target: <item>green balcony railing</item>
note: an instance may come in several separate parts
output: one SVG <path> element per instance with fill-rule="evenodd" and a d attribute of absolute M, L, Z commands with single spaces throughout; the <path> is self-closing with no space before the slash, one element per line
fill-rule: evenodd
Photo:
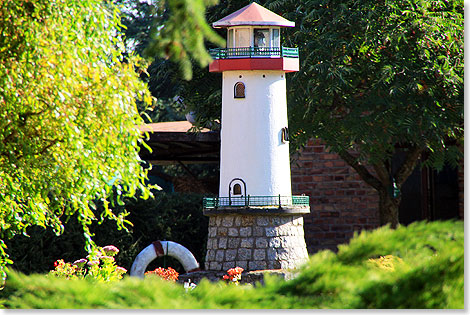
<path fill-rule="evenodd" d="M 232 207 L 287 207 L 291 206 L 300 207 L 305 207 L 309 206 L 309 196 L 253 196 L 247 195 L 249 196 L 235 197 L 207 197 L 203 198 L 203 209 L 212 209 Z"/>
<path fill-rule="evenodd" d="M 209 52 L 213 59 L 220 59 L 243 58 L 269 57 L 268 58 L 274 57 L 297 58 L 299 57 L 298 48 L 290 48 L 286 47 L 274 48 L 243 47 L 242 47 L 236 48 L 220 48 L 210 49 Z"/>

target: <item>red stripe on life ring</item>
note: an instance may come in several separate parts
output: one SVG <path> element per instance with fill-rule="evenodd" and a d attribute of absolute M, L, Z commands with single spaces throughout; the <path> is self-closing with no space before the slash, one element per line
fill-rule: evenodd
<path fill-rule="evenodd" d="M 156 241 L 152 243 L 156 254 L 158 256 L 156 257 L 164 256 L 164 251 L 160 241 Z"/>

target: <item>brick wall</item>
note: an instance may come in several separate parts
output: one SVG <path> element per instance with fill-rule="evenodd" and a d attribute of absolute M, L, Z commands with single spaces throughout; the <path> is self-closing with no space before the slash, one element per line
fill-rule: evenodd
<path fill-rule="evenodd" d="M 294 156 L 291 166 L 292 180 L 292 194 L 297 195 L 304 194 L 310 196 L 311 213 L 304 216 L 305 239 L 309 255 L 323 249 L 336 250 L 338 244 L 347 243 L 355 231 L 359 231 L 363 229 L 373 229 L 379 226 L 378 209 L 378 195 L 373 189 L 360 179 L 359 175 L 342 160 L 338 155 L 327 151 L 322 140 L 312 139 L 307 144 L 299 153 Z M 459 200 L 459 218 L 464 220 L 464 159 L 459 163 L 458 178 Z"/>
<path fill-rule="evenodd" d="M 305 239 L 309 255 L 323 249 L 336 250 L 338 244 L 347 243 L 355 231 L 366 229 L 372 229 L 378 227 L 378 196 L 374 190 L 360 179 L 359 175 L 351 168 L 336 154 L 327 151 L 322 141 L 314 139 L 309 141 L 307 145 L 294 158 L 291 166 L 293 195 L 304 194 L 310 196 L 311 213 L 304 216 Z"/>

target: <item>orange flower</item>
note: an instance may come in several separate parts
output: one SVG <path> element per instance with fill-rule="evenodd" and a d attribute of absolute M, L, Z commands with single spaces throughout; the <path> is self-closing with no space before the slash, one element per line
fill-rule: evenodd
<path fill-rule="evenodd" d="M 229 280 L 233 282 L 237 285 L 238 285 L 238 281 L 241 280 L 241 274 L 244 270 L 243 268 L 239 267 L 233 267 L 235 268 L 230 268 L 227 272 L 228 275 L 224 275 L 223 278 L 225 280 Z"/>
<path fill-rule="evenodd" d="M 235 276 L 241 274 L 244 270 L 243 268 L 239 267 L 234 267 L 236 268 L 232 268 L 227 271 L 227 273 L 231 276 Z"/>
<path fill-rule="evenodd" d="M 149 271 L 144 274 L 147 275 L 152 275 L 152 274 L 156 275 L 165 280 L 174 282 L 178 279 L 179 273 L 174 270 L 173 268 L 169 267 L 166 269 L 159 267 L 153 271 Z"/>

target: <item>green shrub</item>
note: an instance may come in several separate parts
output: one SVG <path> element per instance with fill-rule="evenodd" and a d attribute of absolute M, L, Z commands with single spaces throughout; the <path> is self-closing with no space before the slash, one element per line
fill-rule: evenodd
<path fill-rule="evenodd" d="M 135 225 L 128 230 L 117 230 L 113 222 L 105 221 L 99 225 L 96 221 L 90 229 L 95 234 L 94 239 L 97 245 L 102 246 L 112 244 L 119 248 L 120 252 L 116 260 L 117 264 L 129 270 L 135 258 L 141 250 L 156 240 L 170 240 L 181 244 L 189 249 L 201 265 L 203 265 L 205 256 L 208 228 L 208 218 L 202 214 L 202 194 L 190 194 L 155 192 L 155 199 L 127 199 L 124 206 L 120 207 L 117 212 L 127 209 L 130 213 L 127 219 Z M 82 231 L 76 217 L 72 217 L 66 224 L 65 232 L 60 236 L 56 236 L 52 230 L 34 227 L 28 229 L 29 237 L 20 235 L 6 242 L 14 262 L 12 268 L 25 274 L 38 273 L 45 273 L 54 268 L 53 264 L 57 260 L 73 261 L 87 255 Z M 179 272 L 183 272 L 181 265 L 169 257 L 156 259 L 149 267 L 149 269 L 158 265 L 170 265 Z"/>
<path fill-rule="evenodd" d="M 463 308 L 464 236 L 463 221 L 428 222 L 418 222 L 392 230 L 384 227 L 368 232 L 364 232 L 353 238 L 349 245 L 340 245 L 337 255 L 326 251 L 313 256 L 307 267 L 302 270 L 299 277 L 289 282 L 279 285 L 279 292 L 309 298 L 313 297 L 318 298 L 318 307 L 337 308 Z M 402 262 L 398 264 L 394 271 L 371 266 L 369 259 L 379 258 L 386 255 L 398 256 Z"/>
<path fill-rule="evenodd" d="M 338 253 L 323 251 L 311 257 L 310 261 L 293 280 L 281 281 L 274 276 L 266 277 L 264 286 L 229 286 L 223 282 L 213 283 L 203 280 L 196 289 L 186 293 L 181 285 L 153 279 L 142 280 L 128 277 L 115 283 L 91 285 L 85 281 L 46 278 L 41 275 L 26 276 L 10 271 L 6 286 L 0 293 L 0 303 L 6 308 L 155 308 L 173 309 L 194 308 L 266 308 L 273 309 L 296 308 L 334 308 L 338 309 L 381 308 L 464 308 L 464 233 L 463 222 L 430 222 L 421 222 L 391 230 L 386 227 L 362 233 L 351 240 L 350 244 L 340 246 Z M 378 259 L 388 255 L 394 255 L 394 269 L 377 267 L 369 259 Z"/>

